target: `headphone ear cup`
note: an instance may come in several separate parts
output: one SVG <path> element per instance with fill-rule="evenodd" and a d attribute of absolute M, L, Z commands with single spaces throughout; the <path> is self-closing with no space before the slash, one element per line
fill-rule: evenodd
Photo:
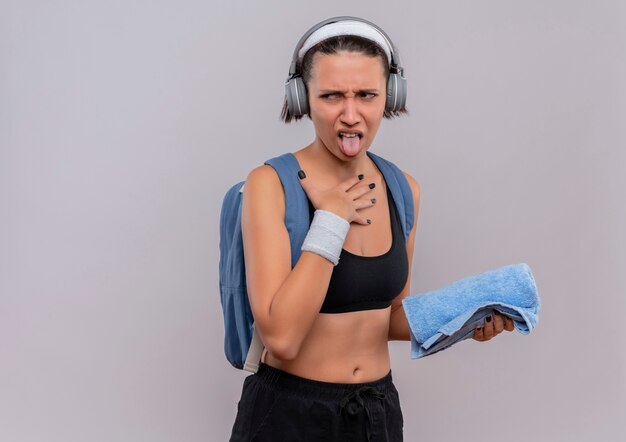
<path fill-rule="evenodd" d="M 292 117 L 301 116 L 308 114 L 309 110 L 306 86 L 305 85 L 303 79 L 300 77 L 296 77 L 289 80 L 285 85 L 285 91 L 288 109 Z"/>
<path fill-rule="evenodd" d="M 396 111 L 405 107 L 407 94 L 407 80 L 400 74 L 390 73 L 387 85 L 386 110 L 392 112 Z"/>

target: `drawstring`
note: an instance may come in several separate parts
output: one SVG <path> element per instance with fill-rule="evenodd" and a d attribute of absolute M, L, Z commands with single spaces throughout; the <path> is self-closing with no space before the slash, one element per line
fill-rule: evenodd
<path fill-rule="evenodd" d="M 343 398 L 340 404 L 340 413 L 345 409 L 349 415 L 357 415 L 362 408 L 365 408 L 368 424 L 366 429 L 367 439 L 370 442 L 371 432 L 371 427 L 372 423 L 369 409 L 365 404 L 364 397 L 370 397 L 382 399 L 386 397 L 384 393 L 381 392 L 374 387 L 369 386 L 365 386 L 353 391 Z M 351 400 L 355 399 L 356 403 Z"/>

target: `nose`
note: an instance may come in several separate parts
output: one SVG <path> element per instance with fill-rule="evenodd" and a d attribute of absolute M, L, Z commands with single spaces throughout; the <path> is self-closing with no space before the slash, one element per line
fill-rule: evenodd
<path fill-rule="evenodd" d="M 350 126 L 354 125 L 360 122 L 360 114 L 356 100 L 356 97 L 346 97 L 344 100 L 343 110 L 340 118 L 343 123 Z"/>

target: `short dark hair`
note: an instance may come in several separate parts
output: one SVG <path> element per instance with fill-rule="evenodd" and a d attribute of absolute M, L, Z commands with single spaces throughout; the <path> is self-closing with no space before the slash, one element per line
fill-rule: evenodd
<path fill-rule="evenodd" d="M 336 54 L 340 51 L 344 51 L 358 53 L 373 57 L 379 57 L 383 65 L 386 82 L 388 81 L 390 71 L 389 62 L 386 54 L 382 48 L 371 40 L 359 36 L 349 35 L 342 35 L 329 38 L 318 43 L 305 53 L 302 61 L 297 63 L 297 70 L 301 75 L 308 95 L 308 89 L 307 87 L 311 77 L 314 53 L 331 54 Z M 288 123 L 292 121 L 301 119 L 304 116 L 296 116 L 292 115 L 288 108 L 286 95 L 280 117 L 283 122 Z M 384 110 L 383 117 L 389 119 L 408 113 L 406 106 L 394 111 Z M 310 111 L 307 114 L 310 120 Z"/>

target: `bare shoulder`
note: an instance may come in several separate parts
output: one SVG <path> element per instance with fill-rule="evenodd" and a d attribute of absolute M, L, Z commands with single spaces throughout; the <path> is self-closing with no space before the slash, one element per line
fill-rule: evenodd
<path fill-rule="evenodd" d="M 278 175 L 272 166 L 264 164 L 256 167 L 250 171 L 246 179 L 246 185 L 250 184 L 253 187 L 261 187 L 265 189 L 274 189 L 281 188 L 282 186 Z"/>
<path fill-rule="evenodd" d="M 403 172 L 403 173 L 407 179 L 408 182 L 412 191 L 413 195 L 414 202 L 416 207 L 418 206 L 420 198 L 420 191 L 421 191 L 419 182 L 412 176 L 406 172 Z"/>
<path fill-rule="evenodd" d="M 247 176 L 244 188 L 244 205 L 246 201 L 253 202 L 255 206 L 259 206 L 276 213 L 276 211 L 284 213 L 285 202 L 284 193 L 280 179 L 277 173 L 272 166 L 263 164 L 252 169 Z"/>
<path fill-rule="evenodd" d="M 420 204 L 420 195 L 421 191 L 419 183 L 416 179 L 409 174 L 405 172 L 403 172 L 407 180 L 412 191 L 414 211 L 414 220 L 413 225 L 410 236 L 411 242 L 415 240 L 414 239 L 415 233 L 418 221 Z"/>

